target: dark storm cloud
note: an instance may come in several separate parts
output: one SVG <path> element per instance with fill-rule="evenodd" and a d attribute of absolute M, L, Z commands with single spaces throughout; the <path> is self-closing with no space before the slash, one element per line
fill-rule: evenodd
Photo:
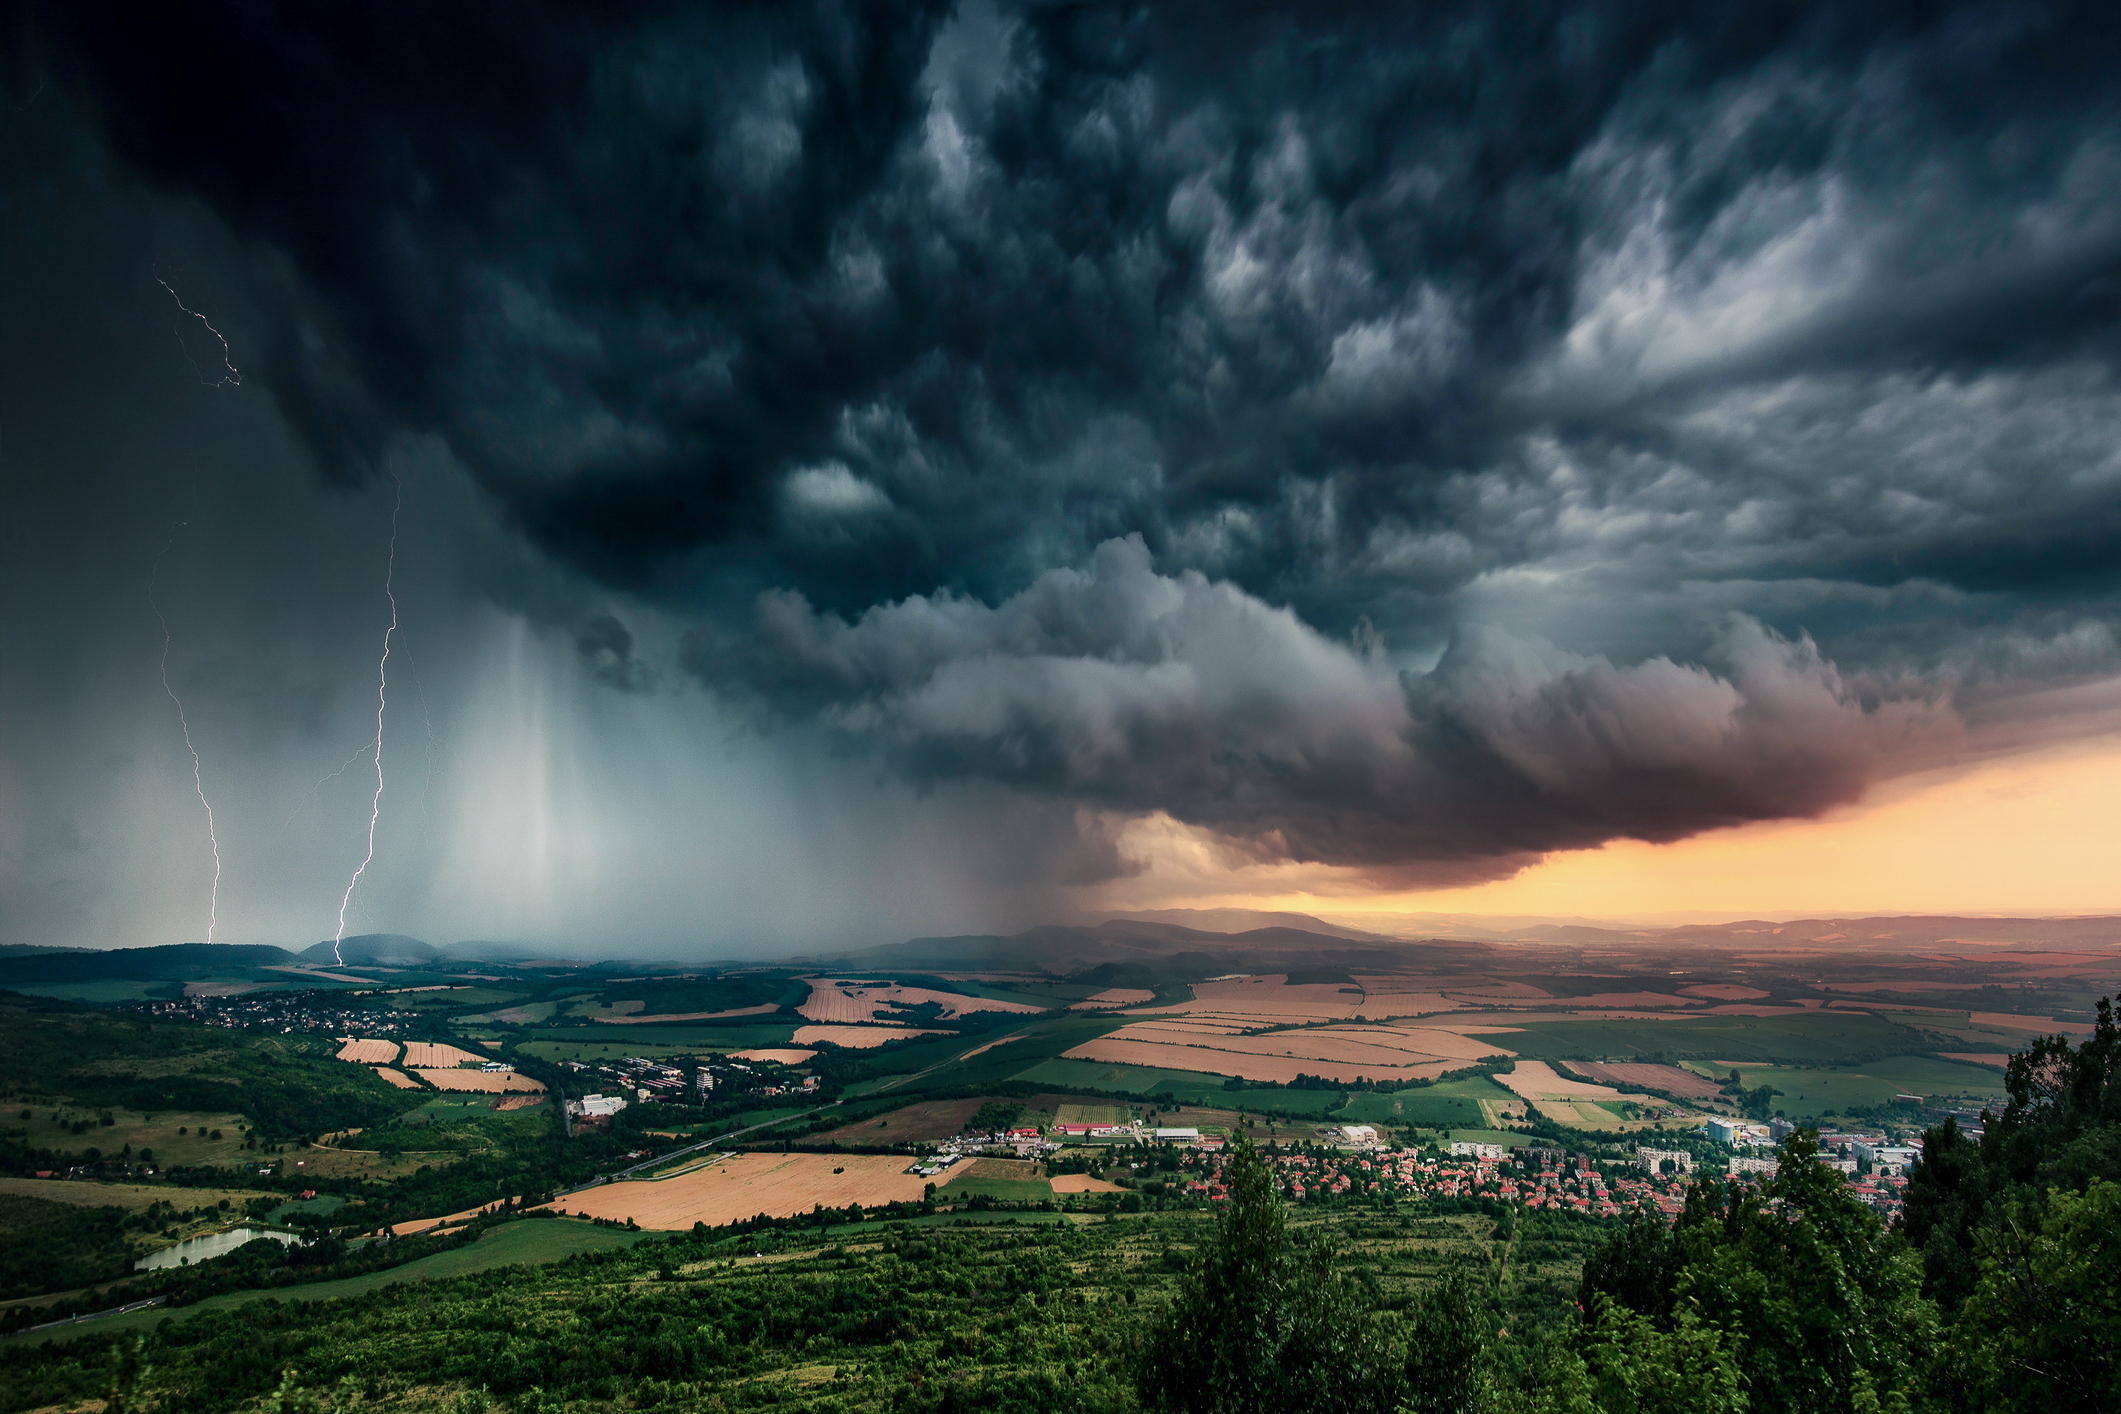
<path fill-rule="evenodd" d="M 1743 618 L 1725 624 L 1718 647 L 1724 674 L 1660 657 L 1628 668 L 1490 631 L 1461 636 L 1430 672 L 1407 673 L 1327 638 L 1229 584 L 1155 574 L 1140 539 L 1101 545 L 1088 572 L 1052 570 L 997 607 L 943 594 L 874 608 L 851 624 L 784 592 L 761 596 L 755 634 L 729 644 L 695 637 L 687 664 L 707 682 L 753 684 L 780 708 L 815 714 L 858 739 L 880 741 L 914 779 L 986 778 L 1134 814 L 1161 811 L 1275 857 L 1354 866 L 1401 883 L 1442 884 L 1505 874 L 1546 850 L 1592 846 L 1618 835 L 1660 841 L 1743 821 L 1813 814 L 1849 799 L 1890 766 L 1931 761 L 1956 739 L 1956 722 L 1934 700 L 1862 691 L 1821 660 L 1810 641 L 1792 643 Z"/>
<path fill-rule="evenodd" d="M 916 778 L 975 777 L 1123 813 L 1162 810 L 1269 854 L 1455 877 L 1618 835 L 1664 840 L 1716 824 L 1821 810 L 1914 761 L 1995 695 L 2112 671 L 2121 526 L 2121 109 L 2112 11 L 2059 6 L 856 6 L 190 7 L 120 20 L 52 6 L 34 43 L 98 100 L 113 147 L 153 181 L 201 197 L 259 247 L 260 375 L 331 477 L 362 479 L 393 429 L 438 433 L 542 554 L 703 623 L 685 665 L 716 691 L 827 719 Z M 568 613 L 589 671 L 621 689 L 651 680 L 623 624 Z"/>
<path fill-rule="evenodd" d="M 653 669 L 636 654 L 634 636 L 621 620 L 609 613 L 592 616 L 575 631 L 576 648 L 593 678 L 606 685 L 624 691 L 643 691 L 654 685 Z"/>

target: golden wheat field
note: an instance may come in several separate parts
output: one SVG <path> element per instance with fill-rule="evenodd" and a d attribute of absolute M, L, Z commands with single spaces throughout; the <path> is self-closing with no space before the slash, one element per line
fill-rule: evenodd
<path fill-rule="evenodd" d="M 1111 988 L 1074 1003 L 1072 1010 L 1087 1010 L 1144 1004 L 1154 1000 L 1154 993 L 1143 989 Z"/>
<path fill-rule="evenodd" d="M 733 1155 L 704 1168 L 659 1181 L 632 1181 L 606 1185 L 562 1197 L 553 1206 L 566 1213 L 638 1222 L 642 1227 L 663 1230 L 688 1230 L 696 1221 L 715 1226 L 762 1214 L 781 1218 L 809 1212 L 817 1205 L 839 1209 L 853 1202 L 872 1206 L 894 1201 L 920 1201 L 930 1180 L 903 1172 L 909 1161 L 903 1156 L 745 1153 Z M 932 1180 L 940 1189 L 959 1170 L 956 1166 Z"/>
<path fill-rule="evenodd" d="M 483 1064 L 487 1058 L 445 1043 L 411 1041 L 406 1043 L 403 1064 L 409 1068 L 422 1069 L 445 1069 L 467 1064 Z"/>
<path fill-rule="evenodd" d="M 419 1083 L 399 1070 L 384 1066 L 379 1066 L 374 1068 L 378 1077 L 394 1087 L 402 1089 L 420 1089 Z"/>

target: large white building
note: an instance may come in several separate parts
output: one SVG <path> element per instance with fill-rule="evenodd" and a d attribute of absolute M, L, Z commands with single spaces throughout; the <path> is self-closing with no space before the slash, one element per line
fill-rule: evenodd
<path fill-rule="evenodd" d="M 1694 1167 L 1693 1155 L 1684 1151 L 1669 1151 L 1646 1148 L 1637 1148 L 1637 1164 L 1643 1171 L 1653 1175 L 1659 1174 L 1665 1161 L 1673 1161 L 1676 1172 L 1691 1173 Z"/>

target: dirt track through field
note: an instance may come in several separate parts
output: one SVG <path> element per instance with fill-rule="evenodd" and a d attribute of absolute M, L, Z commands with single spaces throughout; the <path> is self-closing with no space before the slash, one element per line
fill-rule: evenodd
<path fill-rule="evenodd" d="M 873 1206 L 895 1201 L 918 1202 L 931 1181 L 940 1189 L 962 1170 L 965 1161 L 930 1180 L 903 1172 L 910 1160 L 900 1156 L 744 1153 L 665 1181 L 624 1181 L 565 1196 L 552 1205 L 566 1212 L 625 1221 L 629 1217 L 645 1228 L 683 1231 L 699 1221 L 714 1227 L 758 1215 L 788 1217 L 810 1212 L 816 1205 L 840 1209 L 851 1203 Z"/>

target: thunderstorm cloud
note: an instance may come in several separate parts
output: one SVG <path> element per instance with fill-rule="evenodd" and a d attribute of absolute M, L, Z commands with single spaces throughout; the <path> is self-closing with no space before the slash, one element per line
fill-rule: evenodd
<path fill-rule="evenodd" d="M 1951 754 L 2093 730 L 2063 694 L 2121 673 L 2115 592 L 2121 564 L 2121 19 L 2071 4 L 1152 5 L 742 4 L 31 7 L 8 44 L 12 100 L 47 82 L 76 159 L 225 234 L 219 320 L 313 483 L 346 497 L 391 477 L 393 448 L 427 446 L 465 476 L 468 529 L 447 554 L 487 609 L 571 644 L 573 671 L 639 710 L 705 703 L 700 750 L 766 741 L 957 802 L 954 829 L 1042 841 L 1068 885 L 1127 874 L 1115 822 L 1168 815 L 1250 860 L 1339 865 L 1400 885 L 1496 878 L 1550 852 L 1822 812 Z"/>

